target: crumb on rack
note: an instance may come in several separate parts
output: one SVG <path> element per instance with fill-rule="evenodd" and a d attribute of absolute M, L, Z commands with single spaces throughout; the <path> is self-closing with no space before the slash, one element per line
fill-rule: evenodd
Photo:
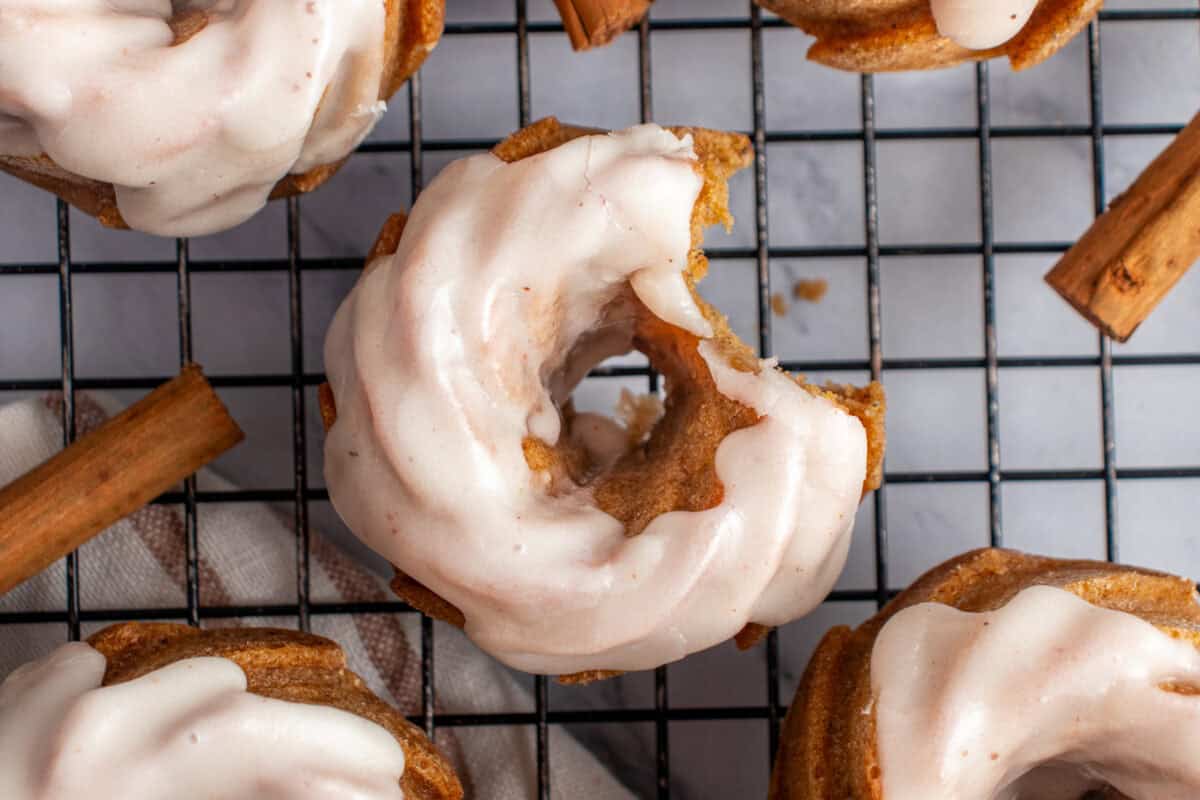
<path fill-rule="evenodd" d="M 770 298 L 771 309 L 774 314 L 781 317 L 788 314 L 789 306 L 784 296 L 780 293 L 773 293 Z"/>
<path fill-rule="evenodd" d="M 813 303 L 818 303 L 823 299 L 828 290 L 828 280 L 821 278 L 814 279 L 801 279 L 796 281 L 793 286 L 792 294 L 795 299 L 802 300 Z"/>

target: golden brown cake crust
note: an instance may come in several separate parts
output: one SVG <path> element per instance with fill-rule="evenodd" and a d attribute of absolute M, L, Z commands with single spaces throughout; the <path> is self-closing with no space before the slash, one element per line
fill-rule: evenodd
<path fill-rule="evenodd" d="M 235 628 L 204 631 L 179 624 L 161 623 L 119 623 L 90 636 L 88 643 L 106 657 L 108 664 L 103 684 L 110 685 L 129 681 L 182 659 L 206 656 L 224 657 L 235 662 L 246 674 L 249 692 L 286 701 L 331 706 L 370 720 L 388 730 L 401 745 L 405 755 L 405 769 L 399 785 L 408 800 L 459 800 L 463 795 L 461 784 L 446 759 L 415 725 L 409 722 L 402 714 L 372 693 L 359 676 L 347 669 L 344 652 L 334 641 L 298 631 L 262 628 Z"/>
<path fill-rule="evenodd" d="M 418 69 L 440 38 L 444 22 L 444 0 L 384 0 L 386 9 L 384 37 L 386 43 L 384 77 L 381 83 L 380 100 L 387 100 Z M 0 155 L 0 169 L 58 196 L 71 205 L 96 218 L 108 228 L 128 228 L 118 209 L 113 186 L 77 175 L 61 167 L 45 154 L 29 157 Z M 309 192 L 322 184 L 338 170 L 346 159 L 318 166 L 303 173 L 287 175 L 278 182 L 270 194 L 270 199 L 277 199 Z M 169 22 L 176 36 L 173 46 L 179 46 L 204 29 L 208 18 L 194 9 L 182 12 Z"/>
<path fill-rule="evenodd" d="M 762 7 L 775 13 L 817 38 L 807 54 L 810 59 L 835 68 L 858 72 L 881 72 L 941 68 L 968 61 L 1007 55 L 1014 69 L 1020 70 L 1040 63 L 1060 49 L 1094 17 L 1103 4 L 1103 0 L 1041 0 L 1029 21 L 1017 35 L 1001 46 L 985 50 L 967 50 L 939 34 L 931 12 L 929 0 L 756 0 Z"/>
<path fill-rule="evenodd" d="M 1003 549 L 983 549 L 966 553 L 930 570 L 856 630 L 841 625 L 828 632 L 812 657 L 784 723 L 770 789 L 770 800 L 884 800 L 875 748 L 875 714 L 862 712 L 871 706 L 870 659 L 876 637 L 886 622 L 900 610 L 924 602 L 939 602 L 971 613 L 997 609 L 1023 589 L 1035 585 L 1055 586 L 1071 592 L 1095 605 L 1134 614 L 1173 636 L 1200 646 L 1200 606 L 1195 603 L 1195 585 L 1191 580 L 1148 570 L 1102 562 L 1051 559 Z"/>
<path fill-rule="evenodd" d="M 596 478 L 592 484 L 598 507 L 625 523 L 627 536 L 637 535 L 658 515 L 677 510 L 704 510 L 720 503 L 724 492 L 714 468 L 716 447 L 730 432 L 758 421 L 756 412 L 720 394 L 696 348 L 698 338 L 655 317 L 635 302 L 635 345 L 665 377 L 667 390 L 665 413 L 645 443 L 634 447 L 607 473 Z M 690 127 L 669 127 L 677 136 L 691 135 L 703 184 L 692 213 L 692 243 L 686 275 L 697 303 L 715 331 L 714 341 L 735 367 L 749 372 L 759 369 L 756 354 L 732 333 L 724 316 L 695 293 L 694 286 L 706 273 L 709 265 L 701 248 L 704 229 L 714 224 L 733 225 L 728 206 L 728 178 L 751 162 L 752 147 L 744 135 Z M 797 378 L 811 392 L 828 398 L 861 420 L 868 435 L 868 460 L 864 492 L 877 487 L 882 474 L 885 406 L 882 387 L 809 386 Z M 576 138 L 601 131 L 563 124 L 550 116 L 516 132 L 492 148 L 495 156 L 510 162 L 544 152 Z M 551 446 L 531 437 L 524 442 L 526 460 L 531 469 L 547 471 L 558 479 L 584 480 L 589 468 L 583 455 L 564 444 Z M 462 628 L 465 620 L 461 610 L 398 569 L 391 585 L 398 597 L 428 615 Z M 404 217 L 395 214 L 386 222 L 367 259 L 395 252 L 403 227 Z M 326 430 L 336 421 L 336 404 L 325 383 L 318 395 Z M 743 650 L 759 642 L 770 629 L 750 623 L 735 638 Z M 614 671 L 594 670 L 559 677 L 563 683 L 583 683 L 620 674 Z"/>

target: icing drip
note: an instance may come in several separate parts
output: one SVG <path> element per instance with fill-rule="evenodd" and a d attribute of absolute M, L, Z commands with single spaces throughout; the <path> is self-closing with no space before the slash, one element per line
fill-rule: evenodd
<path fill-rule="evenodd" d="M 385 109 L 378 99 L 384 59 L 384 7 L 378 0 L 197 0 L 173 3 L 167 0 L 8 0 L 0 11 L 0 154 L 22 156 L 46 153 L 61 167 L 83 177 L 114 185 L 118 208 L 130 227 L 161 235 L 198 235 L 225 229 L 246 220 L 264 205 L 273 186 L 287 175 L 340 160 L 366 136 Z M 201 9 L 209 17 L 206 27 L 177 46 L 168 21 L 188 9 Z"/>
<path fill-rule="evenodd" d="M 1194 692 L 1166 691 L 1167 686 L 1200 687 L 1200 651 L 1131 614 L 1094 606 L 1065 590 L 1037 585 L 1020 592 L 1002 608 L 984 613 L 966 613 L 938 603 L 924 603 L 899 611 L 880 631 L 871 658 L 871 682 L 876 701 L 877 743 L 885 798 L 889 800 L 1077 800 L 1087 790 L 1107 786 L 1138 800 L 1186 800 L 1200 794 L 1200 699 Z"/>
<path fill-rule="evenodd" d="M 1025 26 L 1038 4 L 1038 0 L 931 0 L 931 9 L 940 34 L 965 48 L 973 50 L 984 50 L 999 46 L 1010 40 Z"/>
<path fill-rule="evenodd" d="M 374 723 L 339 709 L 260 697 L 246 692 L 246 676 L 232 660 L 205 656 L 176 662 L 131 681 L 100 688 L 107 662 L 102 654 L 84 643 L 71 643 L 14 672 L 0 686 L 0 796 L 10 800 L 77 800 L 88 797 L 130 800 L 211 800 L 321 800 L 332 796 L 352 800 L 403 800 L 399 783 L 404 767 L 404 753 L 389 732 Z"/>

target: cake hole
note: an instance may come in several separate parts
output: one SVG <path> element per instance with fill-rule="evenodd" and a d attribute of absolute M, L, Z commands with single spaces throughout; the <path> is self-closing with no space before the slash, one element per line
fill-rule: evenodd
<path fill-rule="evenodd" d="M 1051 762 L 1039 766 L 1023 775 L 996 795 L 1014 800 L 1133 800 L 1115 789 L 1095 772 L 1096 765 L 1091 765 L 1087 768 L 1064 762 Z"/>
<path fill-rule="evenodd" d="M 561 363 L 549 366 L 543 382 L 559 410 L 562 430 L 553 445 L 530 436 L 524 442 L 525 458 L 531 469 L 548 473 L 551 494 L 561 494 L 584 487 L 590 490 L 598 508 L 624 522 L 627 535 L 638 535 L 656 516 L 673 511 L 697 511 L 715 507 L 723 498 L 723 488 L 715 472 L 715 453 L 721 441 L 733 431 L 758 421 L 756 412 L 720 394 L 697 347 L 697 337 L 654 316 L 627 287 L 606 304 L 597 322 L 570 344 Z M 638 349 L 662 376 L 666 397 L 659 410 L 657 398 L 641 399 L 631 395 L 618 411 L 621 422 L 603 415 L 577 413 L 570 396 L 591 368 L 607 357 Z M 709 315 L 717 330 L 716 343 L 735 360 L 742 354 L 721 320 Z"/>

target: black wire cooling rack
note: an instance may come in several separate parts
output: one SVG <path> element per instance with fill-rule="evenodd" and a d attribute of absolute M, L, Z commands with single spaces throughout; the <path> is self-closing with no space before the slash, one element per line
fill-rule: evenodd
<path fill-rule="evenodd" d="M 867 372 L 878 381 L 886 370 L 983 369 L 985 374 L 987 470 L 888 472 L 873 501 L 876 590 L 835 590 L 829 600 L 884 603 L 889 599 L 886 486 L 907 483 L 985 483 L 989 489 L 989 541 L 1002 545 L 1001 486 L 1003 482 L 1102 480 L 1107 558 L 1117 558 L 1117 480 L 1200 477 L 1200 466 L 1117 469 L 1113 387 L 1113 365 L 1200 365 L 1200 352 L 1114 356 L 1110 340 L 1099 335 L 1098 355 L 1058 357 L 999 357 L 996 332 L 995 255 L 1000 254 L 1053 254 L 1066 250 L 1068 242 L 1004 243 L 994 239 L 992 141 L 1018 137 L 1075 137 L 1090 140 L 1095 214 L 1105 206 L 1105 138 L 1174 134 L 1183 126 L 1156 124 L 1108 125 L 1103 118 L 1100 26 L 1135 21 L 1198 22 L 1200 9 L 1107 10 L 1086 29 L 1090 117 L 1087 125 L 995 126 L 991 123 L 988 63 L 975 65 L 976 124 L 964 127 L 881 129 L 876 123 L 874 78 L 860 77 L 861 127 L 841 130 L 768 130 L 765 115 L 763 30 L 785 25 L 750 3 L 748 18 L 645 19 L 636 29 L 640 115 L 644 121 L 654 118 L 650 55 L 654 31 L 742 31 L 750 38 L 753 111 L 754 246 L 708 249 L 710 259 L 751 259 L 756 265 L 758 318 L 757 344 L 762 354 L 772 353 L 770 260 L 857 257 L 866 262 L 868 359 L 783 362 L 790 371 Z M 276 260 L 207 261 L 190 258 L 188 240 L 178 240 L 174 262 L 77 262 L 72 259 L 68 207 L 57 202 L 57 263 L 0 264 L 0 275 L 57 275 L 61 347 L 60 379 L 11 379 L 0 364 L 0 392 L 62 391 L 65 443 L 75 439 L 74 394 L 77 390 L 149 389 L 170 377 L 76 379 L 75 372 L 72 277 L 80 274 L 172 273 L 176 276 L 180 362 L 192 361 L 191 275 L 201 272 L 269 271 L 287 274 L 290 305 L 290 373 L 210 376 L 215 387 L 288 387 L 291 398 L 292 489 L 283 490 L 198 491 L 194 477 L 155 502 L 182 506 L 186 525 L 186 606 L 175 608 L 81 608 L 78 555 L 66 560 L 67 604 L 62 611 L 0 612 L 0 624 L 65 623 L 71 639 L 79 639 L 81 623 L 144 619 L 180 619 L 197 626 L 205 618 L 293 616 L 307 630 L 314 615 L 417 612 L 401 602 L 313 602 L 309 590 L 309 502 L 328 500 L 327 491 L 310 487 L 306 455 L 305 391 L 323 382 L 324 375 L 304 371 L 301 273 L 307 270 L 359 270 L 361 259 L 303 257 L 301 252 L 299 198 L 286 200 L 287 258 Z M 658 798 L 670 798 L 669 722 L 688 720 L 761 720 L 769 735 L 762 769 L 770 769 L 787 698 L 781 698 L 778 633 L 772 632 L 766 640 L 766 695 L 759 706 L 672 708 L 668 705 L 668 666 L 654 671 L 654 707 L 572 711 L 550 709 L 546 677 L 536 678 L 533 713 L 446 714 L 435 712 L 433 624 L 422 616 L 422 712 L 413 718 L 432 737 L 435 728 L 493 725 L 534 726 L 539 798 L 550 798 L 549 725 L 575 723 L 654 723 Z M 876 144 L 884 140 L 977 140 L 981 241 L 945 244 L 891 246 L 880 242 Z M 984 353 L 982 358 L 882 358 L 880 257 L 968 255 L 981 256 Z M 1101 404 L 1102 468 L 1003 470 L 999 429 L 999 370 L 1003 367 L 1098 367 Z M 232 502 L 266 502 L 292 505 L 296 531 L 296 604 L 202 607 L 199 595 L 197 505 Z M 767 202 L 768 143 L 849 142 L 862 145 L 865 246 L 769 246 Z M 423 185 L 425 152 L 482 150 L 496 144 L 491 140 L 427 139 L 423 136 L 420 75 L 408 82 L 409 141 L 368 141 L 358 152 L 410 154 L 412 195 Z M 444 35 L 511 34 L 517 51 L 518 117 L 522 127 L 531 121 L 529 34 L 563 32 L 560 23 L 530 22 L 525 0 L 515 0 L 515 23 L 448 23 Z M 646 367 L 601 367 L 592 374 L 601 377 L 644 376 L 654 392 L 658 377 Z"/>

